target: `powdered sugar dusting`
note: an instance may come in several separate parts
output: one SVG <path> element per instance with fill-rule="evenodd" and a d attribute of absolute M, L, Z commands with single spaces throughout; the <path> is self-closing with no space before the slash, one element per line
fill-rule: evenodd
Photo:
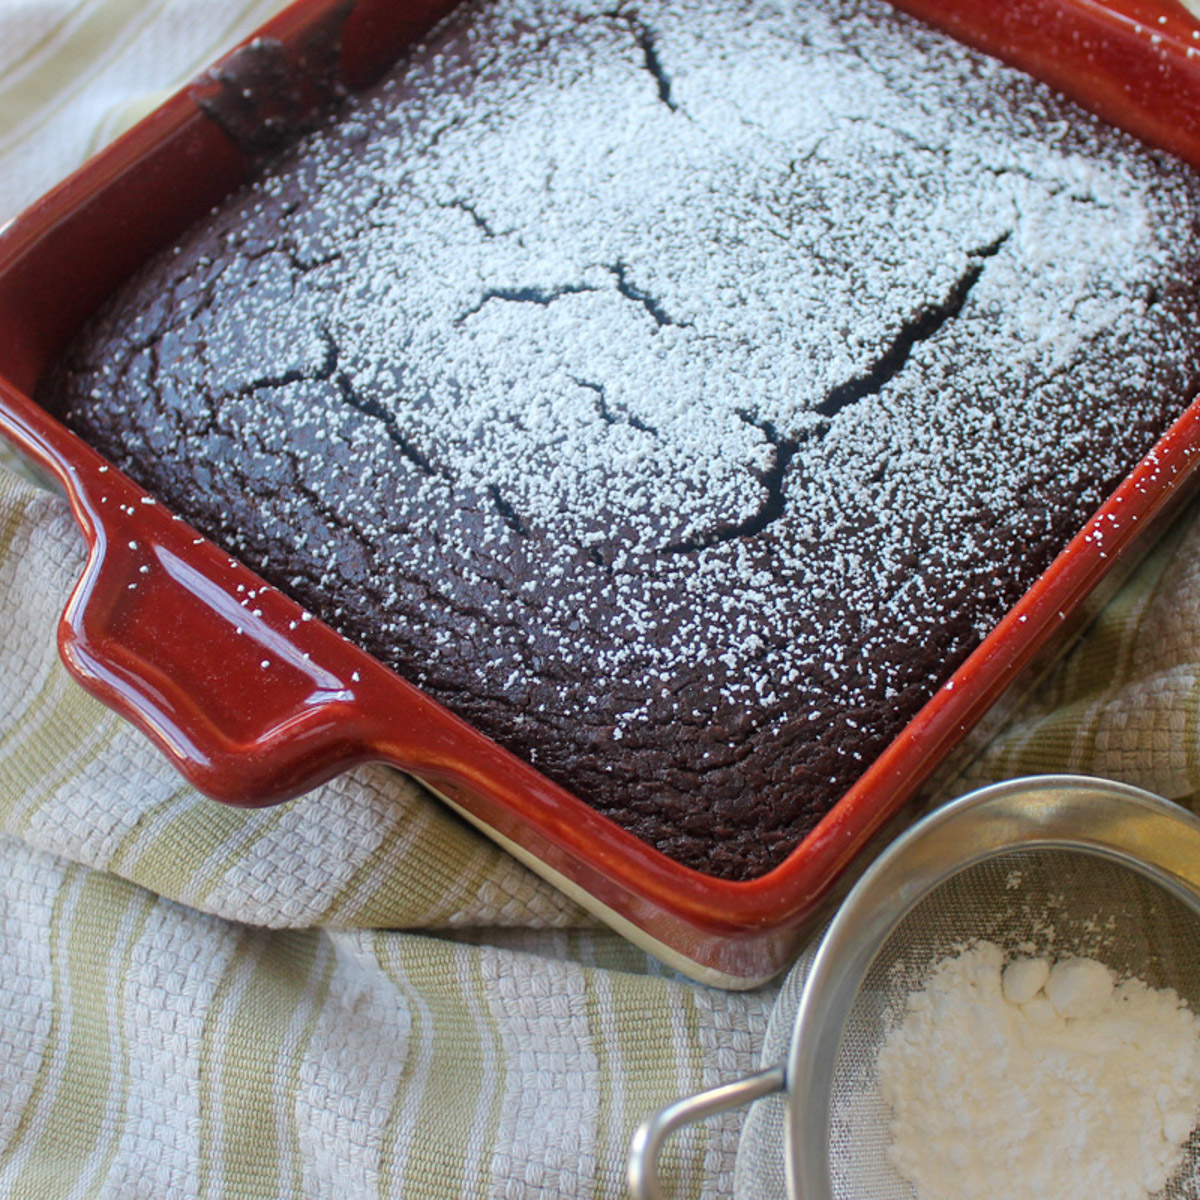
<path fill-rule="evenodd" d="M 476 723 L 666 850 L 715 873 L 752 874 L 777 861 L 1041 570 L 1195 390 L 1198 368 L 1192 311 L 1196 182 L 1007 70 L 873 4 L 697 1 L 606 7 L 586 0 L 515 0 L 460 10 L 397 75 L 216 216 L 214 232 L 186 240 L 172 258 L 163 298 L 104 317 L 131 351 L 77 349 L 72 415 L 134 473 L 162 470 L 155 488 L 267 575 Z M 87 399 L 116 389 L 150 398 L 115 425 Z"/>

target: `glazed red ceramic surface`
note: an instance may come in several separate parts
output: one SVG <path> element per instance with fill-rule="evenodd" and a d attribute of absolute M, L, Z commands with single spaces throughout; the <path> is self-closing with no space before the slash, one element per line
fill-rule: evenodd
<path fill-rule="evenodd" d="M 253 164 L 198 105 L 219 95 L 237 51 L 23 214 L 0 238 L 0 430 L 62 483 L 90 547 L 89 562 L 60 622 L 59 641 L 66 664 L 86 688 L 143 729 L 193 784 L 217 800 L 244 805 L 271 804 L 301 793 L 358 761 L 379 760 L 413 772 L 532 863 L 617 924 L 704 979 L 733 984 L 764 980 L 791 961 L 816 903 L 854 857 L 1031 661 L 1057 639 L 1119 559 L 1131 559 L 1197 480 L 1200 401 L 1189 409 L 991 635 L 780 867 L 743 884 L 713 879 L 681 866 L 620 829 L 360 651 L 196 533 L 31 401 L 39 373 L 94 307 L 144 260 L 236 186 Z M 1169 0 L 899 0 L 899 6 L 1043 78 L 1108 119 L 1200 166 L 1200 24 Z M 451 7 L 447 0 L 301 0 L 259 32 L 274 43 L 291 82 L 289 122 L 328 96 L 330 80 L 361 88 Z"/>

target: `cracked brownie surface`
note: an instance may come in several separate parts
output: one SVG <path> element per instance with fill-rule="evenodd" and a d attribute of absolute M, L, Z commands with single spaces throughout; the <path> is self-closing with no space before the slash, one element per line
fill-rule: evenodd
<path fill-rule="evenodd" d="M 505 0 L 464 6 L 373 91 L 351 101 L 109 301 L 43 383 L 42 398 L 99 449 L 210 536 L 384 662 L 629 830 L 688 865 L 727 878 L 750 878 L 778 864 L 1017 599 L 1198 389 L 1200 347 L 1195 331 L 1199 187 L 1190 171 L 1114 132 L 1033 82 L 874 3 L 695 0 L 627 5 Z"/>

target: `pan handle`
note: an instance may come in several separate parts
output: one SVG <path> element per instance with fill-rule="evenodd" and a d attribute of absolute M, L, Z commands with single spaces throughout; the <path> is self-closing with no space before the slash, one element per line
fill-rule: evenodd
<path fill-rule="evenodd" d="M 62 486 L 87 546 L 87 560 L 59 622 L 58 643 L 65 665 L 86 690 L 145 733 L 191 785 L 218 801 L 245 806 L 269 805 L 299 796 L 359 762 L 383 762 L 418 777 L 460 808 L 538 857 L 529 842 L 552 847 L 555 863 L 590 872 L 591 842 L 578 858 L 578 823 L 595 824 L 591 838 L 612 839 L 612 828 L 534 768 L 480 733 L 208 540 L 0 376 L 0 430 Z M 606 888 L 617 880 L 608 864 L 601 869 Z"/>
<path fill-rule="evenodd" d="M 83 446 L 78 453 L 85 465 L 66 468 L 68 492 L 89 544 L 88 562 L 59 622 L 59 644 L 64 662 L 85 688 L 147 733 L 190 783 L 214 798 L 243 806 L 274 803 L 305 792 L 357 762 L 379 757 L 411 770 L 436 762 L 451 734 L 439 734 L 434 704 L 184 523 L 128 478 Z"/>
<path fill-rule="evenodd" d="M 699 1094 L 676 1101 L 645 1120 L 636 1132 L 632 1140 L 627 1171 L 627 1181 L 633 1200 L 665 1200 L 659 1181 L 658 1165 L 663 1146 L 670 1135 L 684 1126 L 786 1090 L 785 1067 L 775 1066 Z"/>

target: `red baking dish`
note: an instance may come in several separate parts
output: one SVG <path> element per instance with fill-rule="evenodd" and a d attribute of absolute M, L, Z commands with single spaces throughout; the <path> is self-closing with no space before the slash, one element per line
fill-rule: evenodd
<path fill-rule="evenodd" d="M 426 697 L 198 535 L 31 401 L 40 371 L 99 302 L 144 260 L 239 184 L 252 166 L 246 140 L 232 141 L 204 109 L 268 49 L 283 125 L 329 96 L 332 80 L 361 88 L 450 7 L 448 0 L 300 0 L 259 32 L 260 41 L 229 56 L 18 218 L 0 238 L 0 430 L 62 484 L 87 540 L 90 558 L 59 625 L 64 661 L 84 686 L 144 730 L 193 784 L 219 801 L 266 805 L 300 794 L 358 761 L 379 760 L 413 773 L 488 834 L 617 928 L 695 978 L 727 986 L 752 986 L 779 971 L 794 955 L 817 904 L 845 868 L 1017 677 L 1078 621 L 1082 604 L 1121 560 L 1127 565 L 1196 481 L 1200 402 L 1193 404 L 988 638 L 780 867 L 752 882 L 724 882 L 683 867 L 629 835 Z M 1200 23 L 1166 0 L 903 0 L 902 7 L 1043 78 L 1138 135 L 1200 166 Z"/>

